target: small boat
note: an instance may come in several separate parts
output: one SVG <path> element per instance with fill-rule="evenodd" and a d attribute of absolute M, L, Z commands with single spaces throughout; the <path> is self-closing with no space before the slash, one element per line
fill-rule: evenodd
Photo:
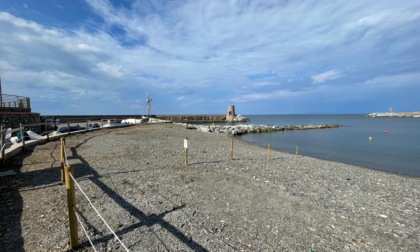
<path fill-rule="evenodd" d="M 61 127 L 57 130 L 59 131 L 57 132 L 64 133 L 71 131 L 70 132 L 76 131 L 83 130 L 86 128 L 79 126 L 81 125 L 77 125 L 75 126 L 65 127 Z"/>
<path fill-rule="evenodd" d="M 29 130 L 29 131 L 26 132 L 30 139 L 33 140 L 39 140 L 44 139 L 44 137 L 40 135 L 38 135 L 38 134 L 34 132 Z"/>
<path fill-rule="evenodd" d="M 117 127 L 126 126 L 126 123 L 121 123 L 123 122 L 117 123 L 112 123 L 111 120 L 108 120 L 106 125 L 105 123 L 102 127 L 103 128 Z"/>
<path fill-rule="evenodd" d="M 129 119 L 125 119 L 121 121 L 121 123 L 128 124 L 139 124 L 145 122 L 144 119 L 140 119 L 130 118 Z"/>

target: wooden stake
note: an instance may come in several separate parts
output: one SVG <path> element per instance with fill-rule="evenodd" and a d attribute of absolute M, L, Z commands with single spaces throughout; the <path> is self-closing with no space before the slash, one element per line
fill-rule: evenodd
<path fill-rule="evenodd" d="M 234 142 L 233 138 L 231 138 L 230 151 L 230 160 L 233 160 L 233 152 Z"/>
<path fill-rule="evenodd" d="M 61 145 L 60 150 L 61 169 L 61 181 L 64 182 L 65 182 L 64 167 L 65 169 L 65 154 L 64 150 L 65 146 L 65 138 L 63 137 L 61 137 L 60 140 Z"/>
<path fill-rule="evenodd" d="M 187 166 L 188 166 L 188 138 L 187 136 L 184 140 L 184 165 Z"/>
<path fill-rule="evenodd" d="M 67 166 L 65 167 L 65 171 L 66 189 L 67 193 L 68 211 L 69 217 L 70 239 L 70 245 L 73 250 L 79 246 L 78 241 L 78 234 L 77 221 L 76 214 L 74 209 L 76 206 L 76 198 L 75 193 L 74 182 L 72 178 L 71 178 L 69 174 L 70 174 L 74 177 L 73 167 Z"/>
<path fill-rule="evenodd" d="M 270 160 L 270 147 L 271 147 L 269 143 L 268 145 L 268 160 Z"/>

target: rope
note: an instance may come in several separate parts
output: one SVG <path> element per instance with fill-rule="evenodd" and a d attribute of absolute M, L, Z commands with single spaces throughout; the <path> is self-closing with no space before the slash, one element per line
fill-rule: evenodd
<path fill-rule="evenodd" d="M 95 207 L 89 198 L 82 189 L 75 179 L 71 173 L 69 173 L 70 176 L 73 180 L 81 192 L 85 197 L 91 206 L 95 211 L 97 214 L 101 219 L 110 231 L 115 237 L 126 251 L 129 252 L 128 248 L 124 245 L 120 239 L 115 233 L 113 230 L 101 215 L 97 209 Z"/>
<path fill-rule="evenodd" d="M 97 251 L 92 241 L 87 233 L 87 232 L 83 224 L 83 223 L 80 218 L 75 208 L 72 209 L 76 212 L 75 213 L 77 218 L 86 236 L 95 252 L 97 252 Z"/>

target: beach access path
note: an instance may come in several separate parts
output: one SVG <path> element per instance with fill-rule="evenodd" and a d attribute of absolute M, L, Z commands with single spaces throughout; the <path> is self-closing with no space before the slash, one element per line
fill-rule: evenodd
<path fill-rule="evenodd" d="M 143 124 L 130 127 L 106 129 L 66 137 L 66 150 L 69 163 L 74 169 L 76 180 L 98 210 L 130 251 L 312 251 L 406 251 L 420 251 L 420 178 L 398 175 L 354 166 L 271 150 L 270 161 L 266 148 L 234 139 L 233 160 L 229 160 L 231 139 L 227 134 L 203 133 L 173 124 Z M 66 195 L 66 189 L 60 179 L 60 141 L 52 141 L 28 149 L 14 159 L 9 168 L 18 171 L 17 175 L 0 177 L 0 251 L 70 251 Z M 124 251 L 122 247 L 110 233 L 79 190 L 76 190 L 78 212 L 90 237 L 98 251 Z M 80 251 L 94 251 L 79 225 Z M 188 166 L 184 166 L 184 138 L 188 136 Z"/>

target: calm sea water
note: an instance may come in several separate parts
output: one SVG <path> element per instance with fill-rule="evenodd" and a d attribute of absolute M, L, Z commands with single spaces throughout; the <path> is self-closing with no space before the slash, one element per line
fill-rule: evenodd
<path fill-rule="evenodd" d="M 287 152 L 294 153 L 297 144 L 299 154 L 351 164 L 358 165 L 370 168 L 414 176 L 420 176 L 420 118 L 366 118 L 361 115 L 347 115 L 246 115 L 252 120 L 247 124 L 262 125 L 285 125 L 308 124 L 339 124 L 340 128 L 317 130 L 302 130 L 256 134 L 247 134 L 239 137 L 240 139 L 265 146 L 269 144 L 274 148 Z"/>

